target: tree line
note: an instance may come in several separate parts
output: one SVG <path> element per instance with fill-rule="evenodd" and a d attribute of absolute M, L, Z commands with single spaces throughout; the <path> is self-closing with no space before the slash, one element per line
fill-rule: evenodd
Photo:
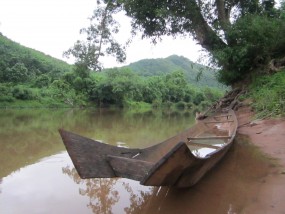
<path fill-rule="evenodd" d="M 49 107 L 84 106 L 118 106 L 125 107 L 139 104 L 141 105 L 145 104 L 155 107 L 176 105 L 183 108 L 205 107 L 224 93 L 220 89 L 206 88 L 202 89 L 192 85 L 188 82 L 184 71 L 175 71 L 155 76 L 142 76 L 126 67 L 120 68 L 107 69 L 101 72 L 93 72 L 83 66 L 78 65 L 74 66 L 69 65 L 59 60 L 52 58 L 34 50 L 24 47 L 14 42 L 3 36 L 0 36 L 0 53 L 1 57 L 0 62 L 0 104 L 2 107 L 7 106 L 28 106 L 32 107 L 43 106 Z"/>

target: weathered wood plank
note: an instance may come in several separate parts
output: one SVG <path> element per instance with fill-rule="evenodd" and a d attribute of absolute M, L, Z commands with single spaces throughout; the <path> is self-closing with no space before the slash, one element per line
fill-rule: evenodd
<path fill-rule="evenodd" d="M 187 137 L 188 141 L 193 140 L 206 140 L 221 139 L 229 139 L 232 137 L 230 136 L 209 136 L 207 137 L 189 137 L 188 138 Z"/>
<path fill-rule="evenodd" d="M 234 122 L 234 120 L 229 120 L 225 121 L 204 121 L 204 123 L 225 123 Z"/>
<path fill-rule="evenodd" d="M 207 144 L 200 143 L 196 143 L 189 141 L 188 140 L 187 145 L 191 145 L 201 147 L 210 148 L 217 149 L 222 147 Z"/>
<path fill-rule="evenodd" d="M 184 172 L 184 170 L 192 166 L 196 166 L 197 165 L 202 164 L 202 160 L 196 158 L 191 152 L 185 142 L 180 142 L 171 149 L 171 150 L 156 163 L 154 165 L 145 177 L 141 181 L 141 185 L 162 186 L 174 186 L 176 182 L 178 182 L 181 176 Z"/>
<path fill-rule="evenodd" d="M 109 163 L 111 166 L 117 177 L 124 177 L 129 178 L 135 180 L 140 180 L 150 169 L 154 164 L 150 162 L 131 158 L 120 157 L 116 156 L 108 155 L 108 159 Z"/>
<path fill-rule="evenodd" d="M 215 118 L 228 117 L 233 116 L 229 114 L 226 115 L 222 115 L 216 116 L 213 117 Z"/>

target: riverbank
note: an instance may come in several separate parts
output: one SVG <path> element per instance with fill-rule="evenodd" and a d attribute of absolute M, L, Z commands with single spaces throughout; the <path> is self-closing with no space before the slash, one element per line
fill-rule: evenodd
<path fill-rule="evenodd" d="M 240 134 L 247 135 L 252 143 L 256 146 L 271 159 L 273 159 L 276 164 L 264 178 L 260 184 L 256 188 L 256 194 L 254 198 L 252 198 L 252 203 L 244 209 L 242 213 L 248 213 L 252 214 L 256 213 L 271 214 L 285 214 L 285 205 L 284 201 L 285 195 L 285 124 L 285 118 L 257 120 L 254 119 L 254 112 L 248 107 L 246 106 L 241 108 L 237 111 L 237 115 L 239 123 L 238 133 Z"/>

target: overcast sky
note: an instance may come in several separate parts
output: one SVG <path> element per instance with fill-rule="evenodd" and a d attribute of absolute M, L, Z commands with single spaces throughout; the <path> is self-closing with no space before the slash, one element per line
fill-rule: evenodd
<path fill-rule="evenodd" d="M 88 19 L 91 15 L 96 6 L 96 0 L 0 0 L 0 31 L 4 35 L 16 42 L 28 47 L 35 49 L 57 58 L 67 61 L 67 59 L 62 57 L 62 53 L 72 46 L 79 37 L 79 30 L 84 27 L 87 27 L 89 23 Z M 162 42 L 155 45 L 151 45 L 150 40 L 142 40 L 139 38 L 135 39 L 131 45 L 127 50 L 127 60 L 126 64 L 146 58 L 163 58 L 173 54 L 181 55 L 186 57 L 193 61 L 197 60 L 200 54 L 200 47 L 193 41 L 189 39 L 165 37 Z M 129 22 L 127 18 L 122 18 L 121 23 L 122 29 L 121 34 L 118 38 L 123 40 L 129 37 Z M 105 59 L 104 62 L 105 67 L 120 66 L 113 59 Z"/>

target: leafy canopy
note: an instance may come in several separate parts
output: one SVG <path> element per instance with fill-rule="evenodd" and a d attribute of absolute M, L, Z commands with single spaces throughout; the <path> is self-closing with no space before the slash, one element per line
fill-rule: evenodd
<path fill-rule="evenodd" d="M 284 56 L 284 52 L 280 51 L 284 47 L 283 43 L 284 39 L 279 36 L 276 40 L 276 33 L 279 34 L 284 31 L 284 14 L 284 8 L 283 6 L 278 9 L 274 8 L 275 0 L 207 0 L 203 1 L 199 0 L 111 0 L 104 0 L 105 3 L 111 4 L 118 10 L 126 11 L 126 15 L 132 18 L 132 24 L 133 32 L 139 31 L 143 31 L 143 37 L 150 37 L 155 42 L 164 35 L 170 35 L 174 36 L 181 35 L 193 37 L 213 58 L 213 62 L 221 68 L 220 80 L 227 84 L 232 84 L 247 77 L 245 73 L 261 64 L 265 65 L 269 63 L 272 58 Z M 263 48 L 262 53 L 269 51 L 271 52 L 261 56 L 259 52 L 253 53 L 263 47 L 261 46 L 270 46 L 270 48 Z M 273 54 L 275 51 L 283 53 L 279 55 Z M 272 47 L 271 40 L 274 40 L 276 44 Z M 257 40 L 253 40 L 256 35 L 260 36 Z M 258 60 L 261 58 L 268 58 L 265 60 Z M 267 25 L 263 28 L 263 22 Z M 253 24 L 254 29 L 250 29 Z M 242 66 L 238 66 L 241 62 Z M 273 47 L 278 47 L 277 50 Z"/>

